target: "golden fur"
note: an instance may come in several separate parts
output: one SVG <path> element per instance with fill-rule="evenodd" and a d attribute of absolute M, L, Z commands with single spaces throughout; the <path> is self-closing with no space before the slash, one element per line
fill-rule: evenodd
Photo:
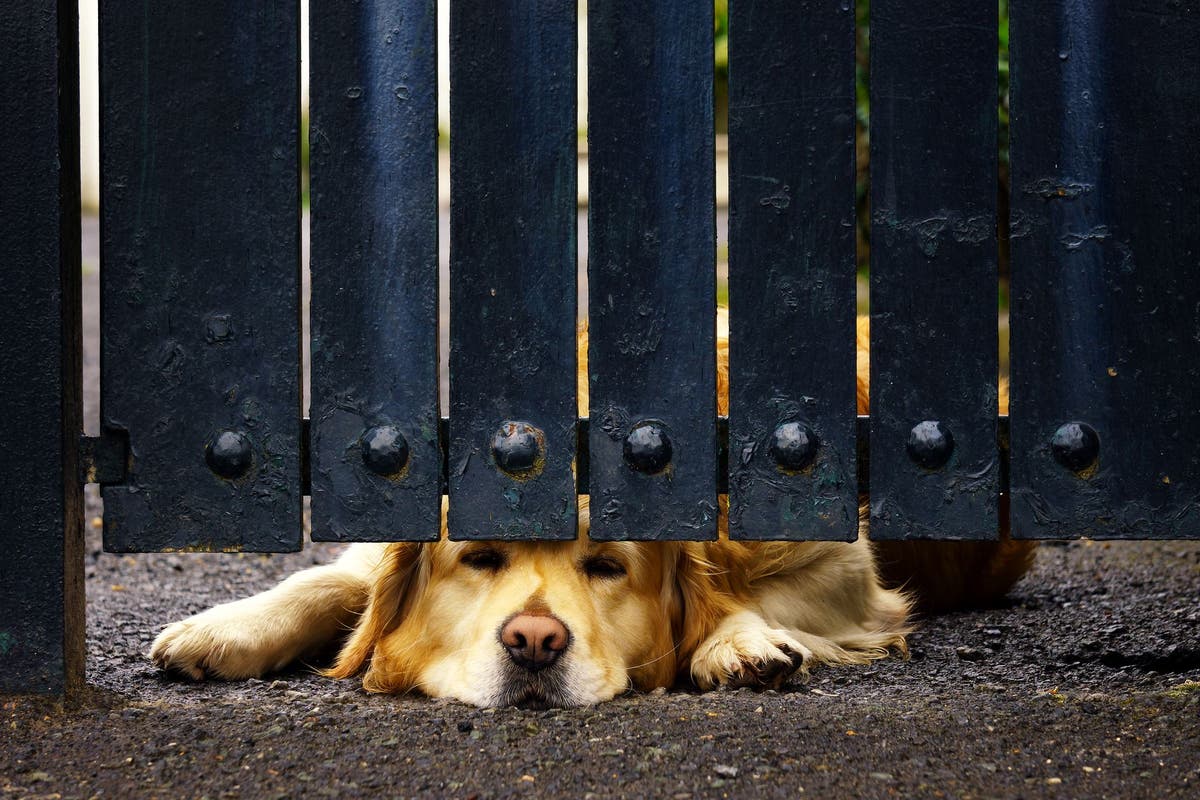
<path fill-rule="evenodd" d="M 861 535 L 857 542 L 732 542 L 727 536 L 727 499 L 720 498 L 719 540 L 714 542 L 592 542 L 588 537 L 588 498 L 580 497 L 580 537 L 574 542 L 451 542 L 446 536 L 444 511 L 442 540 L 428 544 L 352 545 L 337 562 L 296 574 L 268 592 L 211 609 L 165 628 L 150 651 L 157 665 L 191 676 L 236 679 L 261 675 L 318 652 L 351 631 L 328 674 L 341 679 L 361 674 L 364 688 L 374 692 L 421 692 L 482 705 L 575 706 L 604 701 L 630 688 L 646 690 L 686 679 L 705 689 L 720 685 L 776 686 L 795 672 L 820 664 L 859 663 L 905 651 L 912 603 L 938 607 L 995 600 L 1030 566 L 1032 546 L 1007 540 L 983 544 L 927 543 L 872 545 Z M 551 617 L 569 629 L 569 644 L 549 668 L 534 671 L 514 665 L 497 635 L 506 622 L 523 615 Z M 859 320 L 858 413 L 868 411 L 867 322 Z M 727 414 L 727 335 L 719 336 L 718 411 Z M 582 413 L 587 409 L 586 331 L 581 331 L 579 399 Z"/>

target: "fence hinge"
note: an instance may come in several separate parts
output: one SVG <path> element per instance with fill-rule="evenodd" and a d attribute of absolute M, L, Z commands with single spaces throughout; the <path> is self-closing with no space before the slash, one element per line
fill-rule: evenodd
<path fill-rule="evenodd" d="M 121 430 L 105 430 L 98 436 L 79 436 L 79 447 L 80 479 L 82 483 L 94 483 L 102 485 L 119 485 L 125 482 L 129 449 L 128 432 Z"/>

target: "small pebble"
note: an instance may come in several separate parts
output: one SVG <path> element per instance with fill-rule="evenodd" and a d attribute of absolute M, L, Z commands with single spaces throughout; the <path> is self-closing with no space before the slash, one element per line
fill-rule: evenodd
<path fill-rule="evenodd" d="M 982 661 L 985 657 L 985 653 L 978 649 L 965 646 L 961 646 L 956 649 L 956 654 L 960 660 L 969 661 Z"/>
<path fill-rule="evenodd" d="M 735 778 L 738 774 L 738 769 L 732 766 L 723 764 L 718 764 L 713 767 L 713 771 L 717 774 L 727 778 Z"/>

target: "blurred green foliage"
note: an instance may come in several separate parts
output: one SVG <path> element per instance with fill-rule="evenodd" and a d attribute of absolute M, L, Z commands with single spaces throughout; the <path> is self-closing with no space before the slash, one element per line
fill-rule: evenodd
<path fill-rule="evenodd" d="M 715 0 L 714 27 L 715 53 L 715 69 L 718 83 L 727 83 L 728 75 L 728 0 Z"/>

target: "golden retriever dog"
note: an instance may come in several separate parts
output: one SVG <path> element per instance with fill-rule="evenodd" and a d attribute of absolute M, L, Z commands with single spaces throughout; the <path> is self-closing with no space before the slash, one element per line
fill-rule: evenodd
<path fill-rule="evenodd" d="M 724 686 L 773 687 L 815 666 L 863 663 L 893 653 L 904 655 L 913 606 L 935 609 L 990 602 L 1003 594 L 1031 565 L 1033 545 L 1003 538 L 997 543 L 870 543 L 863 535 L 855 542 L 735 542 L 728 539 L 723 496 L 717 542 L 590 542 L 587 498 L 580 498 L 580 536 L 573 542 L 452 542 L 444 532 L 438 543 L 353 544 L 335 563 L 302 571 L 259 595 L 218 606 L 166 627 L 153 643 L 150 656 L 159 667 L 194 678 L 246 679 L 270 673 L 343 642 L 328 675 L 345 679 L 361 674 L 364 688 L 372 692 L 417 692 L 483 706 L 583 706 L 607 700 L 628 690 L 648 690 L 688 680 L 702 689 Z M 867 322 L 859 320 L 858 413 L 868 413 Z M 727 410 L 727 337 L 720 337 L 718 359 L 719 411 Z M 581 331 L 579 403 L 586 410 L 586 345 Z"/>

